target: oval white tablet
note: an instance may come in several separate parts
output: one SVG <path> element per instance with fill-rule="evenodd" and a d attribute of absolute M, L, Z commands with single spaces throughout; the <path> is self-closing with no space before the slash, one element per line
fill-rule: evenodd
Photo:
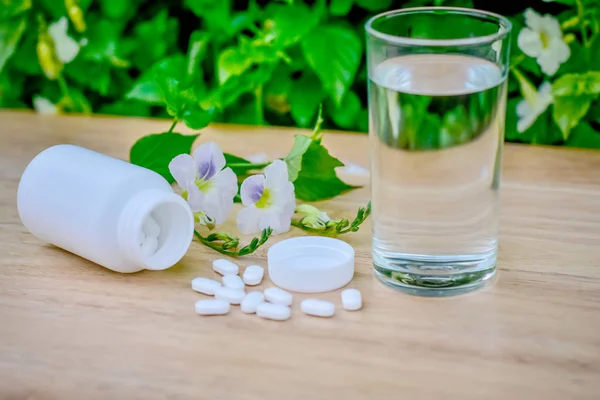
<path fill-rule="evenodd" d="M 241 304 L 241 311 L 245 313 L 251 314 L 256 312 L 258 306 L 264 302 L 264 296 L 262 292 L 251 292 L 246 295 L 243 300 Z"/>
<path fill-rule="evenodd" d="M 291 311 L 290 307 L 282 305 L 267 303 L 262 303 L 258 305 L 256 312 L 257 315 L 262 318 L 281 321 L 289 319 L 291 315 Z"/>
<path fill-rule="evenodd" d="M 301 302 L 301 309 L 304 313 L 312 316 L 323 317 L 332 317 L 335 312 L 335 305 L 332 303 L 327 301 L 315 299 L 306 299 Z"/>
<path fill-rule="evenodd" d="M 225 287 L 220 287 L 215 292 L 215 298 L 217 299 L 226 301 L 231 304 L 235 305 L 239 305 L 242 301 L 245 296 L 245 292 L 242 290 L 238 290 Z"/>
<path fill-rule="evenodd" d="M 222 275 L 237 275 L 239 270 L 239 266 L 230 261 L 225 259 L 218 259 L 213 261 L 213 270 Z"/>
<path fill-rule="evenodd" d="M 254 286 L 260 284 L 263 278 L 264 274 L 264 268 L 260 266 L 256 265 L 251 265 L 246 268 L 243 274 L 243 280 L 245 284 Z"/>
<path fill-rule="evenodd" d="M 207 299 L 203 300 L 195 301 L 195 310 L 197 314 L 204 315 L 223 315 L 228 313 L 230 309 L 230 304 L 226 301 L 214 299 Z"/>
<path fill-rule="evenodd" d="M 269 302 L 275 304 L 286 306 L 290 306 L 292 303 L 292 295 L 284 290 L 277 288 L 267 288 L 264 292 L 265 299 Z"/>
<path fill-rule="evenodd" d="M 222 279 L 223 283 L 224 286 L 233 289 L 239 290 L 243 290 L 245 286 L 243 281 L 242 280 L 238 275 L 224 275 Z"/>
<path fill-rule="evenodd" d="M 362 299 L 360 291 L 356 289 L 351 288 L 349 289 L 345 289 L 341 294 L 341 298 L 343 307 L 347 310 L 352 311 L 358 310 L 362 308 Z"/>
<path fill-rule="evenodd" d="M 158 248 L 158 239 L 155 237 L 150 236 L 146 236 L 143 241 L 141 245 L 141 251 L 143 255 L 148 256 L 155 254 Z"/>
<path fill-rule="evenodd" d="M 142 226 L 142 230 L 146 236 L 158 237 L 160 235 L 161 231 L 160 225 L 157 223 L 155 219 L 150 216 L 148 216 L 145 220 Z"/>
<path fill-rule="evenodd" d="M 214 295 L 216 290 L 222 287 L 221 283 L 215 280 L 199 277 L 192 280 L 191 284 L 194 291 L 205 294 L 210 295 Z"/>

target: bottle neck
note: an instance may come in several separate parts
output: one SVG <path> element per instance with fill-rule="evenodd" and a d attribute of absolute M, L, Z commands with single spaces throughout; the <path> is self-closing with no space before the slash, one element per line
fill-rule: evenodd
<path fill-rule="evenodd" d="M 138 193 L 127 202 L 119 217 L 117 234 L 119 245 L 125 256 L 130 262 L 143 269 L 156 270 L 164 270 L 174 265 L 185 255 L 193 239 L 194 223 L 193 215 L 186 201 L 180 196 L 172 192 L 150 189 Z M 156 237 L 156 242 L 152 249 L 143 248 L 141 239 L 145 236 L 143 227 L 147 223 L 148 219 L 152 219 L 158 224 L 160 233 Z"/>

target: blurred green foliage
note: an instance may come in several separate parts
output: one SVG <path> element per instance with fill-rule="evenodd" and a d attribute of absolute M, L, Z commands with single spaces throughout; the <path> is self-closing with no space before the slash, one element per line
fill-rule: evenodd
<path fill-rule="evenodd" d="M 325 127 L 366 132 L 368 125 L 364 32 L 364 22 L 373 14 L 394 8 L 430 5 L 473 7 L 473 0 L 297 0 L 275 1 L 194 0 L 172 1 L 113 0 L 3 0 L 0 9 L 0 108 L 36 108 L 42 112 L 70 112 L 165 117 L 184 123 L 195 130 L 213 121 L 310 127 L 315 120 L 319 104 L 323 104 Z M 557 0 L 553 6 L 572 54 L 553 77 L 544 76 L 535 59 L 525 55 L 517 45 L 518 35 L 525 25 L 522 6 L 513 18 L 513 67 L 525 80 L 510 80 L 506 130 L 506 140 L 542 144 L 561 144 L 584 147 L 600 147 L 600 106 L 598 101 L 600 78 L 600 69 L 600 2 L 593 0 Z M 526 91 L 548 80 L 553 80 L 554 101 L 525 132 L 518 132 L 516 109 Z M 62 17 L 68 20 L 67 36 L 59 40 L 51 34 Z M 66 61 L 61 58 L 69 47 L 77 50 L 73 58 Z M 534 7 L 547 3 L 530 1 Z"/>

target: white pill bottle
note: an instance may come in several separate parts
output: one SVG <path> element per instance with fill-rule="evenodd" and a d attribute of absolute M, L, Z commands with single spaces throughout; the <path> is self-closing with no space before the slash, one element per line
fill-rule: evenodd
<path fill-rule="evenodd" d="M 57 145 L 43 151 L 34 158 L 26 168 L 19 183 L 17 199 L 19 215 L 26 228 L 38 238 L 117 272 L 129 273 L 144 270 L 163 270 L 176 264 L 186 253 L 193 239 L 194 221 L 193 215 L 186 201 L 174 192 L 168 182 L 160 175 L 150 170 L 74 145 Z M 151 251 L 141 249 L 146 237 L 143 228 L 151 221 L 157 238 Z"/>

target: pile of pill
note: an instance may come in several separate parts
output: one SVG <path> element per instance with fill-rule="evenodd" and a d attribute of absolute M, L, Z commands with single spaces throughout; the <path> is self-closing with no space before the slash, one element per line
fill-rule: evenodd
<path fill-rule="evenodd" d="M 160 225 L 156 221 L 152 216 L 148 215 L 143 224 L 142 227 L 138 233 L 138 242 L 140 243 L 141 249 L 143 255 L 148 256 L 152 255 L 157 252 L 158 246 L 158 239 L 160 235 L 161 231 Z"/>
<path fill-rule="evenodd" d="M 264 269 L 257 265 L 248 266 L 240 279 L 239 268 L 236 264 L 225 259 L 218 259 L 213 262 L 213 269 L 222 276 L 222 283 L 216 280 L 200 277 L 192 279 L 192 289 L 197 292 L 213 296 L 214 299 L 199 300 L 195 304 L 195 312 L 201 315 L 223 315 L 229 313 L 231 305 L 239 305 L 242 312 L 249 314 L 255 314 L 262 318 L 283 321 L 291 317 L 292 294 L 279 288 L 273 287 L 265 289 L 264 292 L 256 291 L 245 293 L 245 286 L 255 286 L 261 283 L 264 276 Z M 335 306 L 332 302 L 316 299 L 306 299 L 301 302 L 301 311 L 308 315 L 320 317 L 332 317 L 335 313 Z M 359 310 L 362 306 L 362 300 L 360 292 L 356 289 L 347 289 L 342 291 L 341 298 L 343 308 L 350 311 Z"/>

